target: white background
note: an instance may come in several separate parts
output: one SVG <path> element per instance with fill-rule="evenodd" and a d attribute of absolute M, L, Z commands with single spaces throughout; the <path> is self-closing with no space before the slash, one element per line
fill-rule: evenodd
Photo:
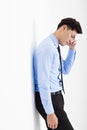
<path fill-rule="evenodd" d="M 51 33 L 55 31 L 58 24 L 62 18 L 69 17 L 73 17 L 77 19 L 81 23 L 83 31 L 83 35 L 78 35 L 77 40 L 77 55 L 76 60 L 72 69 L 69 75 L 64 76 L 64 81 L 66 93 L 64 96 L 65 100 L 65 108 L 71 122 L 75 129 L 76 130 L 87 130 L 87 124 L 86 122 L 87 118 L 87 98 L 86 94 L 87 88 L 86 89 L 87 83 L 86 84 L 87 64 L 86 52 L 87 44 L 87 19 L 86 15 L 87 9 L 87 4 L 86 0 L 72 0 L 74 1 L 69 0 L 63 1 L 65 0 L 31 0 L 33 1 L 27 0 L 22 0 L 8 1 L 4 0 L 0 2 L 0 130 L 46 130 L 46 127 L 44 121 L 38 114 L 35 108 L 34 103 L 33 85 L 32 78 L 32 52 L 34 48 L 40 41 Z M 62 55 L 65 57 L 67 53 L 67 47 L 62 48 Z"/>

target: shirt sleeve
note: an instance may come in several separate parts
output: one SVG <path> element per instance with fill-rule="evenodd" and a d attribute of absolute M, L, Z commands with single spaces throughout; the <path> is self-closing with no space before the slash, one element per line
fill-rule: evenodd
<path fill-rule="evenodd" d="M 38 85 L 40 94 L 41 100 L 42 103 L 46 113 L 49 114 L 55 113 L 54 112 L 54 111 L 51 99 L 50 87 L 49 78 L 51 66 L 53 57 L 52 48 L 51 49 L 49 45 L 49 47 L 47 46 L 44 48 L 43 46 L 43 50 L 40 50 L 37 55 L 38 55 L 37 60 L 37 66 L 38 80 Z"/>
<path fill-rule="evenodd" d="M 69 49 L 67 57 L 65 60 L 62 60 L 62 65 L 63 67 L 62 68 L 63 74 L 68 74 L 70 71 L 75 60 L 76 55 L 76 51 L 74 50 Z"/>

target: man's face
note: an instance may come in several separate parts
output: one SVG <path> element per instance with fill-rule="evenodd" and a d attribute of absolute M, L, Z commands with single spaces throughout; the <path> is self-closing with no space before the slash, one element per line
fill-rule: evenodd
<path fill-rule="evenodd" d="M 62 32 L 61 41 L 60 41 L 62 46 L 72 44 L 70 43 L 74 42 L 77 34 L 78 33 L 74 30 L 69 29 L 68 30 L 67 25 Z"/>

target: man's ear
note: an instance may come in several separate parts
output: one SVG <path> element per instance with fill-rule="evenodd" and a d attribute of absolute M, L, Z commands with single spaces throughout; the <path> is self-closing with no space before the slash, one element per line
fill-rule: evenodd
<path fill-rule="evenodd" d="M 67 25 L 63 25 L 62 28 L 63 32 L 65 30 L 67 30 Z"/>

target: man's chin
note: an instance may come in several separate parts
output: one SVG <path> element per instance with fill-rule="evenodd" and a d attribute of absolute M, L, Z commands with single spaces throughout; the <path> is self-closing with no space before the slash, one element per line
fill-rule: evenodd
<path fill-rule="evenodd" d="M 61 43 L 61 47 L 62 46 L 68 45 L 65 43 Z"/>

